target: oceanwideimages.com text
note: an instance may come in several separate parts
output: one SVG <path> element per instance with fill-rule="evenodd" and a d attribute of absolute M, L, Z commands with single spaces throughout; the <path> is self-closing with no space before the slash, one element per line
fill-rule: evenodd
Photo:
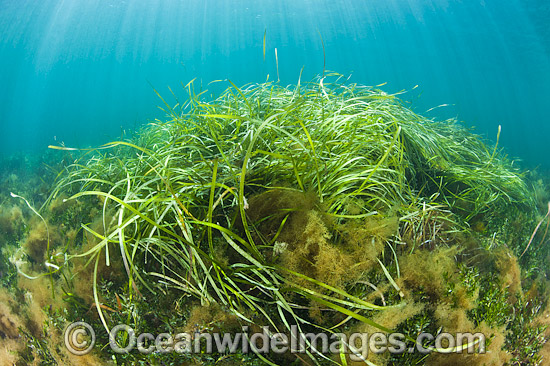
<path fill-rule="evenodd" d="M 185 332 L 173 334 L 167 333 L 154 334 L 147 332 L 138 334 L 131 326 L 121 324 L 112 328 L 109 333 L 109 346 L 114 352 L 122 354 L 133 352 L 139 352 L 144 354 L 157 353 L 256 353 L 266 354 L 271 352 L 281 354 L 285 353 L 348 354 L 351 360 L 365 360 L 369 353 L 413 353 L 417 352 L 425 354 L 432 352 L 447 353 L 485 353 L 485 336 L 481 333 L 440 333 L 435 336 L 429 333 L 420 333 L 413 342 L 402 333 L 384 333 L 380 332 L 368 333 L 302 333 L 297 325 L 292 325 L 289 333 L 271 332 L 268 327 L 263 327 L 261 332 L 253 332 L 246 326 L 238 333 L 191 333 Z M 70 324 L 65 331 L 65 344 L 72 353 L 81 355 L 90 352 L 95 343 L 95 332 L 87 323 L 79 322 Z"/>

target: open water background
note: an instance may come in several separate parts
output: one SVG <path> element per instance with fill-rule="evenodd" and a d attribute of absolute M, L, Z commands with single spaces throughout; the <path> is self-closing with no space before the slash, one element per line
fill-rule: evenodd
<path fill-rule="evenodd" d="M 0 153 L 5 154 L 37 152 L 52 144 L 82 147 L 98 145 L 119 138 L 122 130 L 137 128 L 156 118 L 165 119 L 153 87 L 164 96 L 170 96 L 169 87 L 183 97 L 181 85 L 197 77 L 196 86 L 218 79 L 229 79 L 238 85 L 276 78 L 274 51 L 277 47 L 281 84 L 295 83 L 303 66 L 302 80 L 308 80 L 323 71 L 322 36 L 326 53 L 326 69 L 352 75 L 351 81 L 369 86 L 388 82 L 384 88 L 388 93 L 419 86 L 403 96 L 419 114 L 440 104 L 448 104 L 425 114 L 438 119 L 456 117 L 490 139 L 495 140 L 498 126 L 502 125 L 501 144 L 511 156 L 521 158 L 528 167 L 539 166 L 549 169 L 550 115 L 550 2 L 539 0 L 468 0 L 264 0 L 260 1 L 228 0 L 135 0 L 131 1 L 99 0 L 0 0 Z M 262 60 L 264 30 L 266 34 L 266 61 Z"/>

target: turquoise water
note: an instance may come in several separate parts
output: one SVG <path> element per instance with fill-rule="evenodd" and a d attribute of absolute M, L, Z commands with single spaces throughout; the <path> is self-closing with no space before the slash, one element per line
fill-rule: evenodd
<path fill-rule="evenodd" d="M 501 143 L 511 156 L 524 159 L 528 166 L 550 166 L 547 161 L 550 120 L 547 104 L 550 98 L 550 5 L 543 1 L 460 1 L 380 0 L 284 1 L 182 1 L 172 0 L 144 1 L 85 0 L 45 1 L 26 0 L 14 1 L 0 0 L 0 150 L 4 153 L 39 151 L 52 144 L 82 147 L 99 144 L 118 138 L 122 130 L 136 128 L 156 118 L 165 118 L 153 87 L 165 96 L 170 96 L 169 86 L 183 98 L 182 85 L 194 78 L 205 87 L 212 80 L 229 79 L 237 85 L 277 78 L 275 54 L 277 48 L 279 74 L 282 84 L 296 83 L 301 69 L 305 80 L 323 72 L 323 38 L 327 69 L 351 75 L 352 82 L 375 85 L 387 82 L 384 90 L 391 92 L 418 87 L 403 97 L 421 114 L 432 107 L 447 104 L 425 114 L 437 118 L 456 117 L 491 139 L 495 140 L 498 126 L 502 125 Z M 263 60 L 263 40 L 266 31 L 266 56 Z"/>

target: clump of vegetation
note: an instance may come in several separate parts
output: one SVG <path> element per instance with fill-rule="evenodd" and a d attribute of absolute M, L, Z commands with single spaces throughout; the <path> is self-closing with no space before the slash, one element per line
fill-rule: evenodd
<path fill-rule="evenodd" d="M 377 89 L 343 82 L 337 74 L 288 88 L 270 82 L 239 88 L 232 84 L 219 98 L 207 101 L 188 84 L 188 102 L 174 106 L 165 103 L 169 121 L 152 123 L 127 141 L 118 141 L 89 152 L 64 168 L 32 229 L 21 242 L 26 249 L 19 257 L 36 264 L 25 268 L 27 277 L 38 276 L 53 288 L 61 288 L 66 312 L 54 309 L 56 317 L 85 319 L 108 330 L 120 322 L 151 332 L 189 330 L 233 332 L 246 325 L 255 329 L 268 325 L 272 332 L 288 332 L 293 324 L 304 332 L 350 333 L 398 330 L 406 334 L 409 343 L 421 332 L 483 331 L 490 338 L 489 355 L 407 353 L 391 355 L 369 354 L 362 364 L 538 364 L 535 356 L 545 342 L 542 325 L 522 333 L 546 311 L 545 305 L 525 307 L 521 272 L 517 258 L 526 247 L 525 235 L 537 225 L 536 200 L 530 192 L 525 180 L 500 151 L 454 121 L 436 122 L 415 114 L 396 97 Z M 259 354 L 187 355 L 186 362 L 280 363 L 355 364 L 350 354 Z M 108 354 L 118 364 L 133 364 L 145 360 L 154 364 L 175 364 L 174 355 Z M 47 245 L 35 245 L 41 237 L 34 234 L 50 225 L 56 228 Z M 538 256 L 526 255 L 521 263 L 529 274 L 541 263 Z M 512 212 L 522 213 L 523 221 L 494 230 Z M 536 249 L 548 255 L 547 239 L 538 233 Z M 530 275 L 529 282 L 542 289 L 546 279 Z M 547 293 L 541 290 L 528 301 L 547 299 Z M 522 234 L 514 236 L 516 224 L 522 226 Z M 518 350 L 517 344 L 529 345 L 529 351 Z M 69 154 L 74 149 L 54 147 Z"/>

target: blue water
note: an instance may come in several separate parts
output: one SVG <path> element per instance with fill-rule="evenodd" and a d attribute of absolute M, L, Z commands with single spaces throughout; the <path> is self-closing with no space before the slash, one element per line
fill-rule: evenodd
<path fill-rule="evenodd" d="M 352 75 L 351 81 L 369 85 L 388 83 L 384 88 L 390 93 L 419 86 L 404 97 L 418 113 L 442 104 L 449 105 L 426 113 L 433 118 L 456 117 L 491 139 L 495 140 L 498 126 L 502 125 L 501 143 L 511 156 L 523 159 L 528 165 L 549 167 L 550 114 L 547 105 L 550 100 L 550 7 L 547 1 L 491 0 L 480 1 L 362 0 L 264 0 L 260 1 L 116 0 L 0 0 L 0 150 L 4 153 L 41 150 L 50 144 L 84 147 L 118 139 L 122 130 L 136 128 L 156 118 L 165 118 L 153 87 L 164 96 L 170 97 L 168 86 L 183 97 L 181 85 L 197 77 L 196 86 L 205 86 L 212 80 L 230 78 L 236 85 L 276 78 L 275 47 L 278 55 L 279 76 L 283 84 L 296 83 L 300 70 L 304 66 L 303 81 L 323 72 L 322 36 L 326 52 L 326 69 Z M 266 34 L 266 60 L 262 59 L 264 30 Z"/>

